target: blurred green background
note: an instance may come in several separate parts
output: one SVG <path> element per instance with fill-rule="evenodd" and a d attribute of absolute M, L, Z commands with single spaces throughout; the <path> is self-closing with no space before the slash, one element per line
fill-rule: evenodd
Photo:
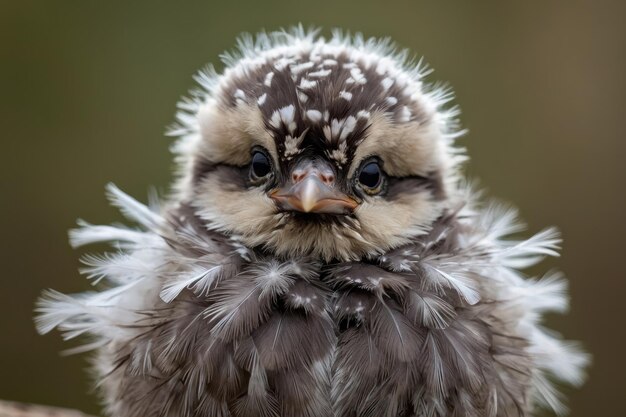
<path fill-rule="evenodd" d="M 193 84 L 190 75 L 233 45 L 238 32 L 286 27 L 298 22 L 360 31 L 369 36 L 389 36 L 426 59 L 436 71 L 429 79 L 448 81 L 455 89 L 469 135 L 462 140 L 473 157 L 467 172 L 489 190 L 489 194 L 518 205 L 532 232 L 556 223 L 565 237 L 563 256 L 542 266 L 562 268 L 571 280 L 572 310 L 568 316 L 550 316 L 548 322 L 571 339 L 582 340 L 595 357 L 588 382 L 581 390 L 569 391 L 572 416 L 623 416 L 626 371 L 624 350 L 626 307 L 623 239 L 626 234 L 625 210 L 626 100 L 626 1 L 435 2 L 403 1 L 318 1 L 296 2 L 265 0 L 243 2 L 85 1 L 38 1 L 0 1 L 0 84 L 1 156 L 0 221 L 2 226 L 0 292 L 0 398 L 61 405 L 98 413 L 97 397 L 88 393 L 89 379 L 84 371 L 85 357 L 59 357 L 64 347 L 58 334 L 37 337 L 32 322 L 33 303 L 41 290 L 49 286 L 68 293 L 88 289 L 88 284 L 77 272 L 79 254 L 68 248 L 66 232 L 79 216 L 97 224 L 121 219 L 105 202 L 102 189 L 109 180 L 143 200 L 150 184 L 166 191 L 171 178 L 170 141 L 162 133 L 173 120 L 176 102 Z"/>

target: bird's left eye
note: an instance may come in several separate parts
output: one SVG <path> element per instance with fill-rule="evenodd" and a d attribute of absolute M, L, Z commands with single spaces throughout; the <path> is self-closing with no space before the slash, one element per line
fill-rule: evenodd
<path fill-rule="evenodd" d="M 252 179 L 256 180 L 260 180 L 265 178 L 270 174 L 272 169 L 270 161 L 266 154 L 260 151 L 255 151 L 252 156 L 251 167 L 250 174 Z"/>
<path fill-rule="evenodd" d="M 362 189 L 369 194 L 378 194 L 382 190 L 383 186 L 383 173 L 380 166 L 378 161 L 371 161 L 363 165 L 359 172 L 358 177 L 358 182 Z"/>

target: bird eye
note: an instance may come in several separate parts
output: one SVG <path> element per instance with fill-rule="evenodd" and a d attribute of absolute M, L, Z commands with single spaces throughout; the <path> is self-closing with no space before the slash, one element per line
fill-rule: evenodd
<path fill-rule="evenodd" d="M 255 151 L 252 156 L 251 169 L 251 177 L 254 179 L 261 179 L 267 176 L 271 173 L 271 164 L 266 154 L 260 151 Z"/>
<path fill-rule="evenodd" d="M 365 164 L 361 169 L 359 173 L 358 180 L 359 184 L 364 188 L 364 190 L 370 194 L 375 194 L 380 192 L 383 180 L 383 175 L 379 163 L 376 161 L 372 161 Z"/>

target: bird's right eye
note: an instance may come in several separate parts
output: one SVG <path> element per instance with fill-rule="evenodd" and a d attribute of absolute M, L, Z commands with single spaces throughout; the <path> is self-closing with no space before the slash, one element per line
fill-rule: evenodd
<path fill-rule="evenodd" d="M 261 180 L 268 176 L 272 172 L 272 167 L 269 159 L 265 153 L 257 150 L 253 153 L 252 158 L 250 174 L 253 180 Z"/>

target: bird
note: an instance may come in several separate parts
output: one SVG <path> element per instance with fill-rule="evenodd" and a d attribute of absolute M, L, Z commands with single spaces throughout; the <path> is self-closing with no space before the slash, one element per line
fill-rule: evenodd
<path fill-rule="evenodd" d="M 178 104 L 175 124 L 170 129 L 176 172 L 170 194 L 141 203 L 109 183 L 107 197 L 133 225 L 94 225 L 82 220 L 69 234 L 72 247 L 109 242 L 111 250 L 101 255 L 84 255 L 81 271 L 96 286 L 93 291 L 70 295 L 46 289 L 36 304 L 36 328 L 44 335 L 57 327 L 66 339 L 82 339 L 70 352 L 91 352 L 91 367 L 106 415 L 118 417 L 158 416 L 167 417 L 517 417 L 533 415 L 545 408 L 561 415 L 567 411 L 559 385 L 581 386 L 590 357 L 578 343 L 565 340 L 542 323 L 545 312 L 567 312 L 567 280 L 556 270 L 534 278 L 523 270 L 559 253 L 561 239 L 556 228 L 547 228 L 527 239 L 519 236 L 526 229 L 513 207 L 488 199 L 463 171 L 469 156 L 457 139 L 465 134 L 451 88 L 427 80 L 431 69 L 388 39 L 366 38 L 337 30 L 328 35 L 300 27 L 239 37 L 235 51 L 222 54 L 223 71 L 208 67 L 195 76 L 198 86 Z"/>

